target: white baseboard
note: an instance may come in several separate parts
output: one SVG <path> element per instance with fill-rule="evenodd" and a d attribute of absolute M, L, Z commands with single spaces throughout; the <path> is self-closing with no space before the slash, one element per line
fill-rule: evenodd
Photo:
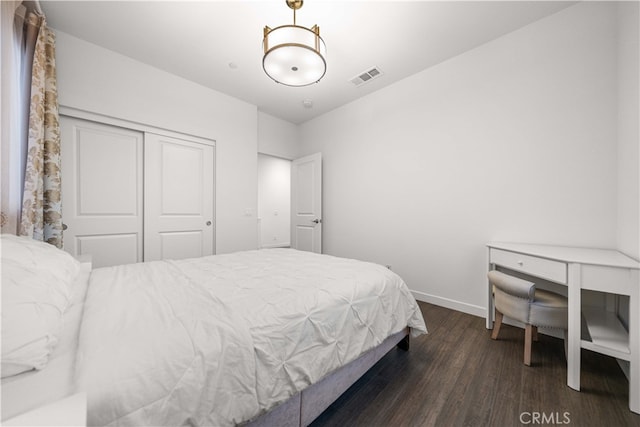
<path fill-rule="evenodd" d="M 284 242 L 286 243 L 282 243 L 270 244 L 263 245 L 260 247 L 266 249 L 275 248 L 288 248 L 290 247 L 290 243 L 288 242 Z"/>
<path fill-rule="evenodd" d="M 473 305 L 429 294 L 423 292 L 411 290 L 412 293 L 417 300 L 440 306 L 484 318 L 486 315 L 486 308 L 484 307 Z"/>
<path fill-rule="evenodd" d="M 473 305 L 449 299 L 428 294 L 423 292 L 411 290 L 412 293 L 417 300 L 454 310 L 479 317 L 484 318 L 486 317 L 486 309 L 485 307 Z M 552 336 L 557 338 L 564 339 L 563 334 L 561 330 L 545 328 L 540 328 L 539 333 Z M 524 324 L 511 319 L 505 318 L 503 323 L 514 326 L 524 329 Z"/>

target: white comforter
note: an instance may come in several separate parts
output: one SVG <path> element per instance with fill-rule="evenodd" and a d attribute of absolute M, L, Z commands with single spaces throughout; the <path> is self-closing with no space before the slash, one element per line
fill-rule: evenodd
<path fill-rule="evenodd" d="M 271 249 L 177 261 L 162 261 L 97 269 L 92 272 L 79 343 L 78 370 L 79 387 L 88 393 L 89 425 L 232 425 L 254 418 L 380 343 L 389 335 L 410 326 L 414 335 L 426 332 L 424 321 L 415 300 L 400 277 L 384 267 L 369 263 L 286 249 Z"/>

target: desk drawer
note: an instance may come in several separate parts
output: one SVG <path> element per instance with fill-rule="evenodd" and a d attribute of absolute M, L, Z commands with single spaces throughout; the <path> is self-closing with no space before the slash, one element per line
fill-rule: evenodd
<path fill-rule="evenodd" d="M 567 284 L 567 266 L 565 263 L 523 254 L 497 249 L 491 248 L 490 253 L 490 263 L 492 263 L 513 270 L 562 284 Z"/>

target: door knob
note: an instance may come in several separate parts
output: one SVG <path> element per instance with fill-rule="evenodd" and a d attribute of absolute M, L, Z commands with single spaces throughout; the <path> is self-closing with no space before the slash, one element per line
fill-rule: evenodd
<path fill-rule="evenodd" d="M 322 221 L 322 220 L 315 218 L 317 219 L 312 220 L 311 222 L 312 222 L 316 224 L 321 223 Z"/>
<path fill-rule="evenodd" d="M 212 224 L 212 222 L 211 221 L 207 221 L 206 224 L 206 226 L 211 226 Z"/>
<path fill-rule="evenodd" d="M 67 230 L 68 226 L 67 225 L 63 223 L 62 226 L 62 230 L 64 230 L 62 231 Z"/>

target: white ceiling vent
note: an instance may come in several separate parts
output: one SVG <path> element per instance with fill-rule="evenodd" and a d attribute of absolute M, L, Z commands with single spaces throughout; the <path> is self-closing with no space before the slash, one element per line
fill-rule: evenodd
<path fill-rule="evenodd" d="M 381 70 L 377 67 L 373 67 L 365 71 L 354 77 L 349 80 L 353 85 L 358 86 L 371 81 L 376 78 L 383 74 Z"/>

